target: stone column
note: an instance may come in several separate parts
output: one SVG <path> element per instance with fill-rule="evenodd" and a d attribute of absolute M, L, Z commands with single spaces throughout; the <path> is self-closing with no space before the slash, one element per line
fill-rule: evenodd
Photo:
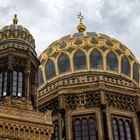
<path fill-rule="evenodd" d="M 25 76 L 24 83 L 24 89 L 25 87 L 24 96 L 28 99 L 30 99 L 30 61 L 28 58 L 26 65 L 24 73 L 25 74 L 24 78 Z"/>
<path fill-rule="evenodd" d="M 64 91 L 60 88 L 59 90 L 58 88 L 59 98 L 59 111 L 61 118 L 60 116 L 61 120 L 60 118 L 61 122 L 61 126 L 60 124 L 61 130 L 61 132 L 62 140 L 66 140 L 66 112 L 64 104 Z"/>
<path fill-rule="evenodd" d="M 100 77 L 99 87 L 100 91 L 100 104 L 101 114 L 102 118 L 101 116 L 102 121 L 101 119 L 102 123 L 103 129 L 103 140 L 109 140 L 108 127 L 107 123 L 108 121 L 106 109 L 106 105 L 105 92 L 105 85 L 103 81 L 103 77 Z"/>
<path fill-rule="evenodd" d="M 12 96 L 12 87 L 13 79 L 12 81 L 13 69 L 13 65 L 12 67 L 13 60 L 13 56 L 11 55 L 9 55 L 8 60 L 8 64 L 7 77 L 7 94 L 8 96 Z"/>

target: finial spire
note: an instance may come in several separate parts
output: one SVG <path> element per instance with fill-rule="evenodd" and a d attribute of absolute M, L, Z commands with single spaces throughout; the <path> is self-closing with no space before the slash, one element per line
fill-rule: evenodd
<path fill-rule="evenodd" d="M 18 23 L 17 14 L 15 14 L 13 20 L 13 24 L 17 24 Z"/>
<path fill-rule="evenodd" d="M 82 23 L 83 18 L 84 19 L 80 11 L 78 15 L 77 15 L 80 20 L 80 24 L 77 26 L 77 30 L 80 32 L 84 32 L 86 30 L 86 26 Z"/>
<path fill-rule="evenodd" d="M 83 17 L 81 14 L 81 12 L 79 12 L 79 15 L 77 15 L 80 20 L 80 24 L 84 18 Z"/>

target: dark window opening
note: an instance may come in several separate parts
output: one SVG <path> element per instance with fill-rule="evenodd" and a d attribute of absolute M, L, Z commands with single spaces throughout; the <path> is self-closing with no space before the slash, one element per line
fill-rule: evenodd
<path fill-rule="evenodd" d="M 107 69 L 110 70 L 118 71 L 118 60 L 115 54 L 111 52 L 109 54 L 108 52 L 107 59 Z"/>
<path fill-rule="evenodd" d="M 7 94 L 7 71 L 3 72 L 0 72 L 0 97 L 6 96 Z"/>
<path fill-rule="evenodd" d="M 94 50 L 90 55 L 90 67 L 93 68 L 103 68 L 103 66 L 102 55 L 100 54 L 101 53 L 96 50 Z"/>
<path fill-rule="evenodd" d="M 133 66 L 133 79 L 138 82 L 139 82 L 139 69 L 136 63 L 134 63 Z"/>
<path fill-rule="evenodd" d="M 13 88 L 12 86 L 13 90 L 12 88 L 12 94 L 13 96 L 22 97 L 23 95 L 23 72 L 19 71 L 13 71 Z"/>
<path fill-rule="evenodd" d="M 38 84 L 41 85 L 44 83 L 43 75 L 42 70 L 40 67 L 38 70 Z"/>
<path fill-rule="evenodd" d="M 96 140 L 98 139 L 97 134 L 97 127 L 95 118 L 91 116 L 81 116 L 79 117 L 74 117 L 73 120 L 73 134 L 74 140 Z"/>
<path fill-rule="evenodd" d="M 46 75 L 46 79 L 49 79 L 54 77 L 55 76 L 56 76 L 55 68 L 54 63 L 52 60 L 48 60 L 48 62 L 47 62 L 45 71 Z"/>
<path fill-rule="evenodd" d="M 73 61 L 74 63 L 74 68 L 75 70 L 79 69 L 83 69 L 86 68 L 86 58 L 85 54 L 81 51 L 78 50 L 74 55 Z"/>
<path fill-rule="evenodd" d="M 70 71 L 70 62 L 68 56 L 64 54 L 63 54 L 59 57 L 58 64 L 59 72 L 60 74 L 66 72 Z"/>
<path fill-rule="evenodd" d="M 53 122 L 54 128 L 54 140 L 59 140 L 59 128 L 58 121 L 54 121 L 56 122 Z"/>
<path fill-rule="evenodd" d="M 122 59 L 122 63 L 121 61 L 122 65 L 121 63 L 122 69 L 122 71 L 121 72 L 126 75 L 129 76 L 130 76 L 130 65 L 129 61 L 125 55 Z"/>
<path fill-rule="evenodd" d="M 134 135 L 133 135 L 134 133 L 133 132 L 132 123 L 130 119 L 125 118 L 113 117 L 112 122 L 113 134 L 114 140 L 135 140 Z"/>

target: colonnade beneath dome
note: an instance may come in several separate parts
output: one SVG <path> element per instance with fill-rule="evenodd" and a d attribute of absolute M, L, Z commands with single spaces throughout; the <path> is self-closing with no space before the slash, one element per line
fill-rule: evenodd
<path fill-rule="evenodd" d="M 25 107 L 32 109 L 34 105 L 35 108 L 35 95 L 34 95 L 36 87 L 36 82 L 35 80 L 37 76 L 37 71 L 39 63 L 37 59 L 34 55 L 30 50 L 26 51 L 15 47 L 20 46 L 18 43 L 12 43 L 12 45 L 8 43 L 7 44 L 3 44 L 1 41 L 0 46 L 2 49 L 3 45 L 6 46 L 5 49 L 1 50 L 0 55 L 0 99 L 3 103 L 5 101 L 4 98 L 6 98 L 8 96 L 9 101 L 12 102 L 17 102 L 17 98 L 19 100 L 26 100 L 28 101 Z"/>

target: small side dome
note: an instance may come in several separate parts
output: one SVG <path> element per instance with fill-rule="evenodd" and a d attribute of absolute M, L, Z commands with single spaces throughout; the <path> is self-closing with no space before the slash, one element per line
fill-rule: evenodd
<path fill-rule="evenodd" d="M 23 25 L 18 25 L 18 22 L 17 15 L 15 15 L 13 20 L 13 24 L 8 25 L 4 27 L 0 30 L 0 42 L 4 42 L 3 43 L 13 40 L 12 41 L 16 42 L 20 42 L 30 45 L 34 50 L 35 48 L 35 42 L 33 37 L 29 31 L 29 30 L 22 26 Z"/>

